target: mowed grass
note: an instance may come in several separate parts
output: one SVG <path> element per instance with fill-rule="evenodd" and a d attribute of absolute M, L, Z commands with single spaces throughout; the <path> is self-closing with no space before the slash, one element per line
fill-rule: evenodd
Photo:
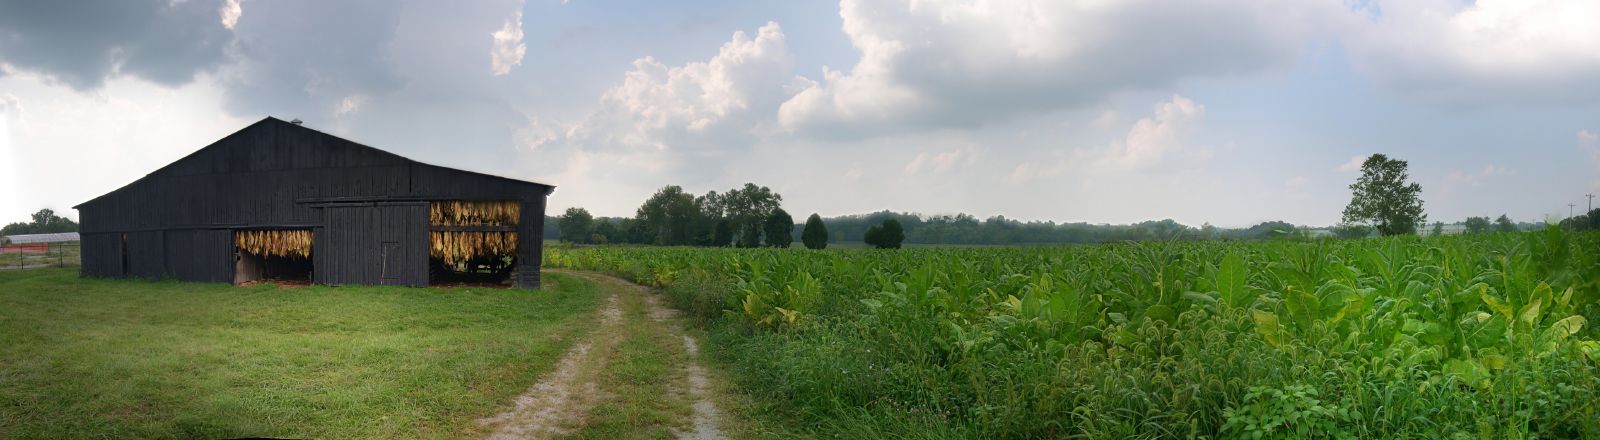
<path fill-rule="evenodd" d="M 513 399 L 549 370 L 574 341 L 593 329 L 592 314 L 599 296 L 596 284 L 563 274 L 546 274 L 543 291 L 469 288 L 429 289 L 374 287 L 238 288 L 223 284 L 81 279 L 74 268 L 0 272 L 0 438 L 223 437 L 378 438 L 456 438 L 482 434 L 475 420 L 508 409 Z"/>

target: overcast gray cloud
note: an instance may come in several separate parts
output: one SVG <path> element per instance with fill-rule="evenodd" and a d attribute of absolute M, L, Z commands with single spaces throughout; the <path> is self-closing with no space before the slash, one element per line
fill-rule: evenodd
<path fill-rule="evenodd" d="M 1249 73 L 1291 63 L 1310 39 L 1323 34 L 1348 11 L 1337 2 L 1314 0 L 1288 2 L 1275 0 L 1125 1 L 1112 2 L 1053 0 L 979 1 L 842 0 L 843 28 L 862 55 L 848 71 L 825 69 L 821 78 L 782 106 L 781 119 L 785 127 L 805 134 L 835 136 L 933 128 L 966 127 L 1010 118 L 1021 113 L 1095 104 L 1122 90 L 1166 88 L 1185 78 Z"/>
<path fill-rule="evenodd" d="M 15 69 L 38 72 L 79 90 L 99 88 L 109 76 L 130 75 L 164 85 L 175 86 L 191 82 L 198 73 L 213 69 L 227 61 L 226 49 L 233 36 L 222 22 L 224 1 L 216 0 L 124 0 L 56 1 L 0 0 L 0 64 L 8 64 Z"/>
<path fill-rule="evenodd" d="M 1482 0 L 1465 4 L 1452 0 L 1383 0 L 1374 3 L 1366 17 L 1342 35 L 1357 68 L 1389 91 L 1440 104 L 1481 106 L 1500 103 L 1519 104 L 1559 104 L 1590 103 L 1600 100 L 1600 2 L 1561 0 Z"/>
<path fill-rule="evenodd" d="M 226 87 L 228 109 L 235 114 L 292 116 L 319 123 L 327 122 L 348 99 L 359 101 L 397 89 L 403 84 L 402 74 L 392 65 L 389 45 L 398 22 L 400 9 L 390 2 L 376 0 L 329 2 L 306 0 L 275 0 L 244 3 L 242 15 L 234 29 L 238 36 L 237 48 L 239 61 L 225 69 L 220 78 Z"/>

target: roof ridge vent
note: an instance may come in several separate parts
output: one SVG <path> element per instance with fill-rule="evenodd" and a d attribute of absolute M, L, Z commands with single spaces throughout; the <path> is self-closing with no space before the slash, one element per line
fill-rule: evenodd
<path fill-rule="evenodd" d="M 303 121 L 297 118 L 295 118 L 289 121 L 291 124 L 298 125 L 303 125 Z"/>

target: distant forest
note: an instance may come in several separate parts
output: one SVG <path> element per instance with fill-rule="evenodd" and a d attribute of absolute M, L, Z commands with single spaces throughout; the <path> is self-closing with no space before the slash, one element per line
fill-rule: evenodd
<path fill-rule="evenodd" d="M 31 221 L 10 223 L 0 229 L 0 235 L 6 236 L 13 235 L 55 233 L 76 232 L 80 229 L 77 223 L 69 219 L 56 215 L 52 209 L 43 209 L 31 215 Z"/>
<path fill-rule="evenodd" d="M 1238 240 L 1261 239 L 1304 233 L 1305 229 L 1283 221 L 1264 222 L 1248 228 L 1218 228 L 1207 225 L 1196 227 L 1187 226 L 1170 219 L 1125 225 L 1094 224 L 1086 223 L 1024 222 L 997 216 L 981 220 L 968 214 L 925 216 L 913 213 L 895 213 L 887 210 L 868 214 L 823 218 L 831 243 L 861 242 L 868 229 L 889 219 L 900 221 L 905 233 L 905 244 L 1009 245 L 1095 243 L 1134 240 L 1169 239 L 1234 239 Z M 543 236 L 550 240 L 562 239 L 558 217 L 546 216 Z M 596 217 L 595 221 L 616 225 L 610 230 L 627 231 L 634 219 L 615 217 Z M 804 224 L 796 224 L 792 233 L 795 241 L 799 241 Z M 609 237 L 609 242 L 620 243 L 639 242 L 625 237 Z"/>
<path fill-rule="evenodd" d="M 995 245 L 1042 245 L 1154 240 L 1245 240 L 1318 237 L 1357 238 L 1379 235 L 1442 235 L 1521 231 L 1543 227 L 1544 223 L 1519 223 L 1502 214 L 1498 218 L 1472 217 L 1457 223 L 1427 222 L 1419 199 L 1420 185 L 1404 182 L 1406 162 L 1375 153 L 1363 165 L 1363 175 L 1352 188 L 1353 195 L 1340 224 L 1332 227 L 1304 227 L 1281 221 L 1268 221 L 1244 228 L 1221 228 L 1208 224 L 1193 226 L 1166 219 L 1123 225 L 1013 220 L 1000 215 L 982 219 L 970 214 L 926 215 L 886 210 L 867 214 L 817 218 L 803 224 L 782 209 L 783 196 L 766 187 L 751 183 L 720 193 L 712 191 L 697 196 L 676 185 L 665 186 L 643 202 L 634 217 L 595 217 L 582 207 L 571 207 L 561 216 L 545 216 L 544 238 L 579 243 L 619 243 L 692 246 L 787 247 L 796 240 L 818 248 L 830 243 L 866 243 L 869 230 L 878 227 L 895 230 L 891 246 L 869 243 L 881 247 L 898 247 L 902 244 Z M 1600 209 L 1559 222 L 1564 229 L 1600 229 Z M 811 243 L 803 239 L 808 228 L 814 228 Z"/>

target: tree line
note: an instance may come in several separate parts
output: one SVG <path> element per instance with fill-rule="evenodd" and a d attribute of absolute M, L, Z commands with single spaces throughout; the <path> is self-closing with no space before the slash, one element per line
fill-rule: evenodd
<path fill-rule="evenodd" d="M 31 215 L 31 222 L 16 222 L 5 225 L 0 231 L 0 235 L 8 236 L 14 235 L 77 232 L 80 226 L 73 220 L 56 215 L 52 209 L 42 209 Z"/>
<path fill-rule="evenodd" d="M 555 221 L 561 239 L 576 243 L 626 243 L 679 246 L 787 247 L 793 242 L 794 219 L 781 208 L 782 196 L 767 187 L 748 183 L 742 187 L 719 193 L 713 190 L 698 196 L 685 191 L 675 184 L 664 187 L 645 200 L 632 218 L 595 218 L 585 208 L 571 207 Z"/>
<path fill-rule="evenodd" d="M 1165 219 L 1122 225 L 1013 220 L 999 215 L 982 219 L 966 213 L 928 216 L 887 210 L 866 214 L 824 218 L 812 213 L 801 228 L 781 206 L 782 196 L 768 188 L 749 183 L 723 193 L 689 194 L 677 185 L 663 187 L 643 202 L 632 218 L 596 218 L 583 208 L 570 208 L 561 217 L 547 217 L 545 236 L 577 243 L 624 243 L 689 246 L 786 247 L 798 239 L 809 248 L 823 248 L 832 243 L 859 241 L 875 247 L 896 248 L 904 244 L 1004 245 L 1067 244 L 1154 240 L 1244 240 L 1310 237 L 1319 231 L 1280 221 L 1269 221 L 1243 228 L 1221 228 L 1206 224 L 1196 227 Z M 1423 209 L 1420 185 L 1408 179 L 1408 162 L 1375 153 L 1364 160 L 1360 176 L 1350 187 L 1352 197 L 1345 209 L 1340 223 L 1326 232 L 1340 238 L 1415 234 L 1428 225 Z M 1525 230 L 1505 214 L 1492 221 L 1486 217 L 1469 217 L 1464 224 L 1465 233 Z M 1573 229 L 1593 229 L 1600 224 L 1600 209 L 1562 222 Z M 1433 234 L 1441 234 L 1444 223 L 1433 222 Z"/>
<path fill-rule="evenodd" d="M 781 207 L 782 196 L 769 188 L 751 183 L 722 193 L 711 191 L 699 196 L 692 194 L 675 185 L 663 187 L 644 201 L 632 217 L 596 217 L 582 207 L 571 207 L 558 217 L 546 217 L 545 237 L 581 244 L 621 243 L 676 246 L 755 247 L 787 247 L 797 240 L 810 249 L 824 249 L 829 243 L 858 242 L 881 248 L 898 248 L 905 244 L 1016 245 L 1090 243 L 1139 240 L 1259 239 L 1294 235 L 1304 229 L 1282 221 L 1268 221 L 1248 228 L 1228 229 L 1204 225 L 1194 228 L 1169 219 L 1126 225 L 1018 221 L 997 215 L 983 220 L 968 214 L 927 216 L 889 211 L 825 218 L 813 212 L 801 226 Z"/>
<path fill-rule="evenodd" d="M 560 217 L 546 217 L 545 237 L 583 244 L 627 243 L 671 246 L 756 247 L 788 247 L 797 239 L 808 248 L 821 249 L 834 240 L 822 218 L 813 212 L 798 231 L 792 216 L 782 208 L 782 196 L 767 187 L 748 183 L 722 193 L 712 191 L 696 196 L 675 185 L 663 187 L 645 200 L 631 218 L 597 218 L 581 206 L 568 208 Z M 890 219 L 869 234 L 864 229 L 860 237 L 874 246 L 899 248 L 904 239 L 904 233 L 899 224 Z"/>

